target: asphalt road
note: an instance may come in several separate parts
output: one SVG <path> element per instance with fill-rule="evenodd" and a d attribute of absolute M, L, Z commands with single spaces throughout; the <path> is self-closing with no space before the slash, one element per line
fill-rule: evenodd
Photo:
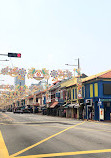
<path fill-rule="evenodd" d="M 72 158 L 111 158 L 111 123 L 101 122 L 94 122 L 82 121 L 70 119 L 41 115 L 33 114 L 25 114 L 1 113 L 0 111 L 0 158 L 15 158 L 13 157 L 22 158 L 34 158 L 43 157 Z"/>

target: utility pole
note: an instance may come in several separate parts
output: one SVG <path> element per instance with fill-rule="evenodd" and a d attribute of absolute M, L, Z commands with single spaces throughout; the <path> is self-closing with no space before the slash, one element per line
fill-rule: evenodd
<path fill-rule="evenodd" d="M 80 94 L 81 96 L 81 93 L 79 89 L 81 85 L 81 81 L 80 74 L 81 76 L 80 71 L 80 62 L 79 57 L 78 59 L 74 59 L 78 61 L 78 64 L 76 65 L 65 64 L 65 65 L 70 66 L 77 66 L 78 70 L 77 69 L 78 74 L 77 83 L 77 102 L 76 102 L 78 106 L 79 104 L 79 99 L 81 98 Z M 77 108 L 77 119 L 79 119 L 79 105 Z M 75 76 L 74 78 L 74 83 L 75 81 Z M 75 73 L 74 72 L 74 74 L 75 74 Z"/>
<path fill-rule="evenodd" d="M 78 100 L 79 91 L 78 93 L 79 89 L 78 91 L 78 86 L 80 83 L 80 62 L 78 57 L 78 75 L 77 88 L 77 104 L 79 104 L 79 98 Z M 79 106 L 77 109 L 77 119 L 79 119 Z"/>
<path fill-rule="evenodd" d="M 80 64 L 79 59 L 78 57 L 78 70 L 80 68 Z"/>

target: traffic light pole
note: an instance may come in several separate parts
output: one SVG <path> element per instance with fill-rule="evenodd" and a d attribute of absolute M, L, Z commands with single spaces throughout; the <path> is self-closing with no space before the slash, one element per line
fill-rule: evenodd
<path fill-rule="evenodd" d="M 0 54 L 0 55 L 4 56 L 8 56 L 8 54 Z"/>
<path fill-rule="evenodd" d="M 0 54 L 0 55 L 4 56 L 13 57 L 21 58 L 21 53 L 9 53 L 7 54 Z"/>
<path fill-rule="evenodd" d="M 80 63 L 79 58 L 74 60 L 78 60 L 78 64 L 76 65 L 65 64 L 65 65 L 70 66 L 77 66 L 78 70 L 80 70 Z M 77 104 L 79 104 L 78 91 L 78 82 L 77 85 Z M 79 106 L 77 109 L 77 119 L 79 119 Z M 80 76 L 80 71 L 78 75 L 79 77 L 80 78 L 79 74 Z M 80 82 L 80 81 L 79 80 L 79 82 Z"/>
<path fill-rule="evenodd" d="M 0 55 L 4 56 L 8 56 L 8 54 L 0 54 Z M 7 60 L 0 60 L 1 61 L 10 61 L 6 59 Z"/>

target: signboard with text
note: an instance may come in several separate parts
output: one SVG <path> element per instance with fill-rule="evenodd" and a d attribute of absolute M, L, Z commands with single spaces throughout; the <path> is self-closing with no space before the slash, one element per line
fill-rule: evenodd
<path fill-rule="evenodd" d="M 100 120 L 104 120 L 104 110 L 105 109 L 101 108 L 99 109 L 100 119 Z"/>

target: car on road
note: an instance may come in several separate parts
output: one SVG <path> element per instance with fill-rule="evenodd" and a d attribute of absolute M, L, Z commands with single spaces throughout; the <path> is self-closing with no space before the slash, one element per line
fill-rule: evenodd
<path fill-rule="evenodd" d="M 23 112 L 24 113 L 31 113 L 28 109 L 24 109 Z"/>
<path fill-rule="evenodd" d="M 2 110 L 3 113 L 7 111 L 6 110 Z"/>
<path fill-rule="evenodd" d="M 21 114 L 19 113 L 23 114 L 23 110 L 17 110 L 13 111 L 14 115 L 16 113 L 18 113 Z"/>

